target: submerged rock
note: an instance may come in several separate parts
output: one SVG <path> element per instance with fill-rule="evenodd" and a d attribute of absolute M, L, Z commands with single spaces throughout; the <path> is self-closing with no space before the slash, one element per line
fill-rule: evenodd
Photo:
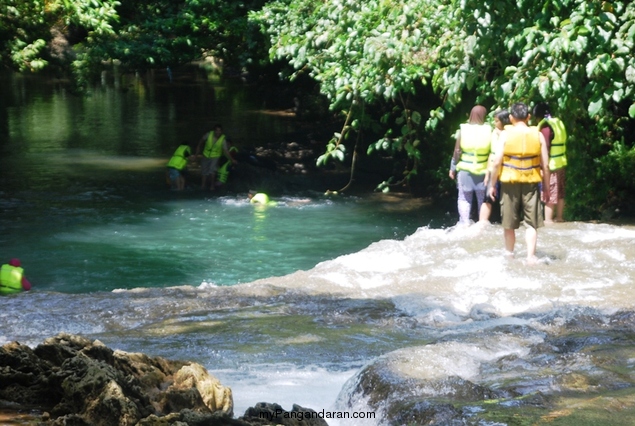
<path fill-rule="evenodd" d="M 400 349 L 373 360 L 347 382 L 338 398 L 337 407 L 343 410 L 361 410 L 370 408 L 377 413 L 377 424 L 395 425 L 410 424 L 442 425 L 491 424 L 540 424 L 558 421 L 562 424 L 633 425 L 635 416 L 635 351 L 634 314 L 619 312 L 607 318 L 581 313 L 566 316 L 564 321 L 557 315 L 528 320 L 525 326 L 495 326 L 477 333 L 454 335 L 430 345 Z"/>

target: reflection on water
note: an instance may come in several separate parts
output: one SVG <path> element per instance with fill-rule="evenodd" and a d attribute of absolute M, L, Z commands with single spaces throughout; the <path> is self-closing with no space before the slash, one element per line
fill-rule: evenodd
<path fill-rule="evenodd" d="M 205 81 L 167 85 L 132 78 L 121 84 L 125 91 L 107 85 L 95 87 L 86 98 L 69 95 L 63 87 L 42 78 L 4 75 L 2 105 L 8 137 L 2 140 L 0 162 L 1 219 L 0 256 L 21 258 L 36 289 L 69 292 L 107 291 L 123 288 L 210 284 L 229 285 L 309 268 L 323 260 L 359 249 L 378 239 L 406 235 L 418 227 L 421 209 L 411 208 L 406 214 L 382 210 L 384 205 L 397 204 L 385 199 L 369 205 L 363 200 L 345 199 L 334 202 L 316 193 L 283 197 L 276 208 L 249 205 L 245 193 L 216 199 L 194 189 L 178 194 L 167 190 L 163 168 L 176 143 L 197 141 L 213 120 L 222 122 L 229 135 L 240 139 L 248 129 L 251 144 L 259 141 L 253 138 L 286 138 L 295 123 L 287 117 L 265 114 L 257 118 L 261 100 L 249 96 L 250 90 L 240 87 L 222 86 Z"/>
<path fill-rule="evenodd" d="M 632 282 L 635 278 L 635 231 L 634 227 L 576 223 L 559 224 L 539 230 L 538 254 L 543 262 L 530 268 L 524 262 L 524 243 L 518 240 L 517 260 L 504 261 L 501 227 L 442 229 L 454 217 L 441 215 L 422 202 L 392 195 L 331 199 L 315 193 L 285 195 L 275 207 L 253 207 L 242 194 L 212 199 L 196 190 L 177 195 L 166 190 L 162 166 L 174 142 L 184 136 L 197 138 L 215 104 L 193 87 L 181 88 L 200 102 L 194 107 L 170 89 L 151 86 L 119 93 L 106 88 L 87 99 L 68 97 L 59 88 L 44 86 L 36 90 L 19 81 L 2 88 L 2 139 L 0 162 L 0 258 L 20 257 L 34 286 L 33 292 L 0 298 L 0 343 L 16 340 L 33 346 L 62 331 L 99 339 L 114 348 L 200 362 L 233 389 L 237 414 L 259 401 L 278 402 L 288 409 L 294 403 L 320 410 L 333 407 L 347 379 L 378 358 L 396 362 L 396 370 L 416 377 L 454 375 L 469 380 L 514 380 L 527 374 L 533 378 L 532 389 L 578 382 L 571 376 L 558 382 L 549 363 L 581 366 L 594 358 L 568 347 L 567 357 L 533 358 L 536 346 L 559 347 L 555 337 L 566 326 L 583 336 L 609 326 L 620 317 L 616 312 L 633 310 Z M 619 382 L 631 387 L 633 362 L 629 351 L 599 342 L 603 357 L 626 359 Z M 215 100 L 229 98 L 227 92 L 213 88 Z M 620 333 L 620 342 L 632 345 L 632 334 Z M 489 411 L 491 403 L 472 409 Z M 227 118 L 227 122 L 236 123 L 245 118 Z M 190 121 L 183 112 L 196 112 Z M 112 144 L 104 140 L 123 138 Z"/>

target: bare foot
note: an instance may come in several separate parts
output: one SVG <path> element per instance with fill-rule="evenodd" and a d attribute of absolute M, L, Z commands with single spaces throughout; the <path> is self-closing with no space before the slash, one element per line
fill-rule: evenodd
<path fill-rule="evenodd" d="M 535 256 L 528 256 L 526 260 L 526 264 L 529 265 L 534 265 L 538 263 L 539 263 L 539 259 Z"/>

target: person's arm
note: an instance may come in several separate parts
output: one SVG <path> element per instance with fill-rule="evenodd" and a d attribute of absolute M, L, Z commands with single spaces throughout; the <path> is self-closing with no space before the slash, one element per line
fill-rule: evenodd
<path fill-rule="evenodd" d="M 543 136 L 545 140 L 548 154 L 550 151 L 551 143 L 553 139 L 554 134 L 553 131 L 549 125 L 546 125 L 540 129 L 540 132 Z"/>
<path fill-rule="evenodd" d="M 488 158 L 488 166 L 484 183 L 487 186 L 491 182 L 491 178 L 493 174 L 493 169 L 494 161 L 496 153 L 502 150 L 500 143 L 500 136 L 502 131 L 495 129 L 492 136 L 492 140 L 490 146 L 490 154 Z"/>
<path fill-rule="evenodd" d="M 460 158 L 462 152 L 460 146 L 460 130 L 459 132 L 455 142 L 455 146 L 452 158 L 450 167 L 449 176 L 451 179 L 455 179 L 456 173 L 456 165 L 457 165 Z"/>
<path fill-rule="evenodd" d="M 210 133 L 211 132 L 206 132 L 208 133 L 205 133 L 198 143 L 195 155 L 197 157 L 201 154 L 202 150 L 203 147 Z"/>
<path fill-rule="evenodd" d="M 546 203 L 549 199 L 550 181 L 549 156 L 549 151 L 547 148 L 547 143 L 542 133 L 540 135 L 541 150 L 540 161 L 541 159 L 542 179 L 542 201 Z"/>
<path fill-rule="evenodd" d="M 237 162 L 232 156 L 228 146 L 227 138 L 226 137 L 224 142 L 223 140 L 223 150 L 226 157 L 232 164 L 236 164 Z"/>
<path fill-rule="evenodd" d="M 500 135 L 495 151 L 491 168 L 490 184 L 488 192 L 489 196 L 494 199 L 496 196 L 496 184 L 498 181 L 503 161 L 503 157 L 504 147 L 506 139 L 506 133 L 504 130 Z"/>
<path fill-rule="evenodd" d="M 23 276 L 21 282 L 23 290 L 28 291 L 31 289 L 31 285 L 29 281 Z"/>
<path fill-rule="evenodd" d="M 195 155 L 192 154 L 192 150 L 191 147 L 187 146 L 189 147 L 184 151 L 184 156 L 188 161 L 193 159 L 194 157 L 195 159 Z"/>

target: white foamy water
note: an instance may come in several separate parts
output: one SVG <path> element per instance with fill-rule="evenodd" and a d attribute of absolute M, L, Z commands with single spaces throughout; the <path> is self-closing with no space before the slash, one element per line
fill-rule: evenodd
<path fill-rule="evenodd" d="M 78 333 L 101 341 L 114 348 L 200 362 L 233 389 L 237 416 L 258 402 L 275 402 L 290 410 L 293 403 L 319 410 L 332 409 L 344 383 L 369 361 L 396 351 L 395 358 L 409 357 L 412 365 L 409 374 L 432 378 L 441 375 L 455 375 L 468 379 L 477 374 L 480 363 L 509 353 L 523 358 L 535 334 L 503 338 L 488 331 L 501 324 L 531 326 L 534 318 L 550 315 L 562 321 L 585 310 L 601 318 L 620 310 L 632 310 L 635 302 L 632 286 L 635 279 L 635 231 L 634 227 L 579 223 L 566 223 L 540 229 L 538 247 L 539 264 L 531 266 L 524 263 L 524 239 L 518 238 L 516 260 L 505 260 L 502 255 L 502 229 L 495 224 L 478 232 L 476 228 L 444 230 L 421 228 L 403 240 L 381 240 L 360 251 L 320 263 L 310 270 L 229 287 L 208 285 L 175 287 L 165 289 L 149 288 L 85 294 L 65 294 L 41 291 L 0 298 L 0 344 L 15 340 L 34 346 L 59 332 Z M 470 334 L 470 341 L 435 343 L 442 336 Z"/>

